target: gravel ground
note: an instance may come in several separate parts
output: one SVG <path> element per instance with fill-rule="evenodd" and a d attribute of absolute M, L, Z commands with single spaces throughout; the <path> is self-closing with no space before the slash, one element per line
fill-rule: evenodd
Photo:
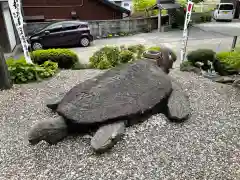
<path fill-rule="evenodd" d="M 171 76 L 177 79 L 182 85 L 190 97 L 191 105 L 193 112 L 191 118 L 183 124 L 177 124 L 171 123 L 161 114 L 153 116 L 148 120 L 141 124 L 128 128 L 124 139 L 117 144 L 111 151 L 102 155 L 96 156 L 93 152 L 89 145 L 90 139 L 87 137 L 69 137 L 56 145 L 50 146 L 44 142 L 34 146 L 28 145 L 26 135 L 30 127 L 36 122 L 50 117 L 55 115 L 48 110 L 45 105 L 45 100 L 68 90 L 77 83 L 91 77 L 97 75 L 100 71 L 92 70 L 85 70 L 81 71 L 63 71 L 57 76 L 49 80 L 44 82 L 25 85 L 16 85 L 13 89 L 0 92 L 0 115 L 1 119 L 0 124 L 1 129 L 0 134 L 0 180 L 116 180 L 141 180 L 193 180 L 197 179 L 202 180 L 240 180 L 240 90 L 235 89 L 227 85 L 216 84 L 207 79 L 204 79 L 193 74 L 180 72 L 176 70 L 171 71 Z"/>

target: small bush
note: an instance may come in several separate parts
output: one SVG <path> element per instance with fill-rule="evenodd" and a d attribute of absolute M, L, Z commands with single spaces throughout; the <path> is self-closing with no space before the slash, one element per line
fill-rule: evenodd
<path fill-rule="evenodd" d="M 221 52 L 216 55 L 217 60 L 218 60 L 222 63 L 226 65 L 226 66 L 240 71 L 240 52 L 236 51 L 232 51 L 234 52 Z"/>
<path fill-rule="evenodd" d="M 136 58 L 139 59 L 141 58 L 145 49 L 145 48 L 143 45 L 139 44 L 137 45 L 133 45 L 126 47 L 128 46 L 123 45 L 119 47 L 113 46 L 106 46 L 100 49 L 94 53 L 92 57 L 90 57 L 90 68 L 106 69 L 111 68 L 123 63 L 127 63 L 136 59 Z"/>
<path fill-rule="evenodd" d="M 42 64 L 46 61 L 50 61 L 58 63 L 59 68 L 68 69 L 72 68 L 78 60 L 78 56 L 72 51 L 68 49 L 48 49 L 46 50 L 37 50 L 32 52 L 31 55 L 32 60 L 37 64 Z"/>
<path fill-rule="evenodd" d="M 153 46 L 147 49 L 150 51 L 160 51 L 162 49 L 158 46 Z"/>
<path fill-rule="evenodd" d="M 120 62 L 123 63 L 127 63 L 134 60 L 134 53 L 128 50 L 125 50 L 121 52 L 119 56 L 120 56 Z"/>
<path fill-rule="evenodd" d="M 208 65 L 208 61 L 213 62 L 215 58 L 215 52 L 213 50 L 209 49 L 197 49 L 199 50 L 195 50 L 188 53 L 187 56 L 188 61 L 192 62 L 192 63 L 194 66 L 196 62 L 201 62 L 205 65 L 201 68 L 203 68 L 203 70 L 209 69 L 211 67 Z"/>
<path fill-rule="evenodd" d="M 101 69 L 107 69 L 116 66 L 118 63 L 119 65 L 119 59 L 120 49 L 118 47 L 112 46 L 105 46 L 94 53 L 92 57 L 90 57 L 90 67 Z"/>
<path fill-rule="evenodd" d="M 11 58 L 6 61 L 6 62 L 8 66 L 8 69 L 10 73 L 11 78 L 13 81 L 13 82 L 18 84 L 20 83 L 24 83 L 36 81 L 53 76 L 57 71 L 58 69 L 58 64 L 54 62 L 49 61 L 45 61 L 42 65 L 32 64 L 27 64 L 24 58 L 19 58 L 21 59 L 17 60 Z"/>
<path fill-rule="evenodd" d="M 136 44 L 138 45 L 131 45 L 127 47 L 128 50 L 136 54 L 136 58 L 140 59 L 142 56 L 145 50 L 145 46 L 141 44 Z"/>

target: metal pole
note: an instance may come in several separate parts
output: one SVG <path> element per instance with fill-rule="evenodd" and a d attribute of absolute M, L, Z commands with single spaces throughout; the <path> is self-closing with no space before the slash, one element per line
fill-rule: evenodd
<path fill-rule="evenodd" d="M 1 90 L 6 89 L 10 89 L 12 87 L 12 83 L 10 77 L 10 76 L 7 65 L 6 64 L 6 63 L 3 51 L 2 50 L 1 45 L 0 48 L 0 88 Z"/>
<path fill-rule="evenodd" d="M 234 51 L 236 44 L 237 40 L 237 36 L 234 36 L 232 44 L 232 46 L 231 50 Z"/>
<path fill-rule="evenodd" d="M 161 32 L 161 9 L 159 8 L 158 21 L 158 31 Z"/>

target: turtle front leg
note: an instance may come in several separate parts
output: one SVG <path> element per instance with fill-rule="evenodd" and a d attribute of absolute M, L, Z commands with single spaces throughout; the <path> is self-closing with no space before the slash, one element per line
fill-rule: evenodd
<path fill-rule="evenodd" d="M 91 145 L 95 152 L 100 153 L 104 152 L 109 149 L 113 147 L 121 138 L 124 134 L 125 130 L 125 124 L 122 120 L 121 122 L 117 122 L 101 126 L 96 132 L 94 136 L 92 137 L 91 141 Z"/>
<path fill-rule="evenodd" d="M 168 100 L 167 107 L 167 116 L 171 121 L 180 122 L 181 122 L 187 119 L 189 116 L 191 112 L 190 101 L 189 103 L 189 98 L 185 92 L 181 89 L 180 85 L 176 82 L 172 82 L 172 85 L 173 89 L 171 94 Z"/>
<path fill-rule="evenodd" d="M 30 130 L 28 136 L 29 143 L 32 145 L 34 145 L 38 143 L 43 140 L 44 140 L 50 144 L 55 144 L 60 141 L 68 135 L 68 130 L 67 125 L 62 117 L 56 117 L 58 118 L 42 121 L 34 125 Z"/>

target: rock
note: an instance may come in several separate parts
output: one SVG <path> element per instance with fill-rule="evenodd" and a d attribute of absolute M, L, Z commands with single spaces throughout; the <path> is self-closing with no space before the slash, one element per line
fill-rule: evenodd
<path fill-rule="evenodd" d="M 33 126 L 30 130 L 28 135 L 28 139 L 30 143 L 30 144 L 34 145 L 38 143 L 43 140 L 44 140 L 50 144 L 54 144 L 61 140 L 68 135 L 67 125 L 62 117 L 58 117 L 56 118 L 43 121 L 42 121 Z"/>
<path fill-rule="evenodd" d="M 233 83 L 235 80 L 235 78 L 231 76 L 222 76 L 215 78 L 214 81 L 220 83 Z"/>
<path fill-rule="evenodd" d="M 235 79 L 232 85 L 235 87 L 240 87 L 240 77 L 239 79 Z"/>
<path fill-rule="evenodd" d="M 157 59 L 161 58 L 161 52 L 157 51 L 148 50 L 144 52 L 143 55 L 144 58 L 153 59 Z"/>
<path fill-rule="evenodd" d="M 157 66 L 156 62 L 143 59 L 127 64 L 123 64 L 111 69 L 96 77 L 85 81 L 75 86 L 66 94 L 57 108 L 57 113 L 67 119 L 74 123 L 87 125 L 100 124 L 110 121 L 114 122 L 120 118 L 126 119 L 126 117 L 137 115 L 147 112 L 156 106 L 163 103 L 163 101 L 168 97 L 171 92 L 172 88 L 170 77 Z"/>
<path fill-rule="evenodd" d="M 103 152 L 114 146 L 119 139 L 124 135 L 125 130 L 125 126 L 124 122 L 117 122 L 111 124 L 105 125 L 99 128 L 91 140 L 91 145 L 96 152 Z"/>
<path fill-rule="evenodd" d="M 172 92 L 168 100 L 168 118 L 171 120 L 180 122 L 178 121 L 181 121 L 187 119 L 190 114 L 191 111 L 189 99 L 187 95 L 183 91 L 180 86 L 177 82 L 172 82 L 173 91 Z"/>

